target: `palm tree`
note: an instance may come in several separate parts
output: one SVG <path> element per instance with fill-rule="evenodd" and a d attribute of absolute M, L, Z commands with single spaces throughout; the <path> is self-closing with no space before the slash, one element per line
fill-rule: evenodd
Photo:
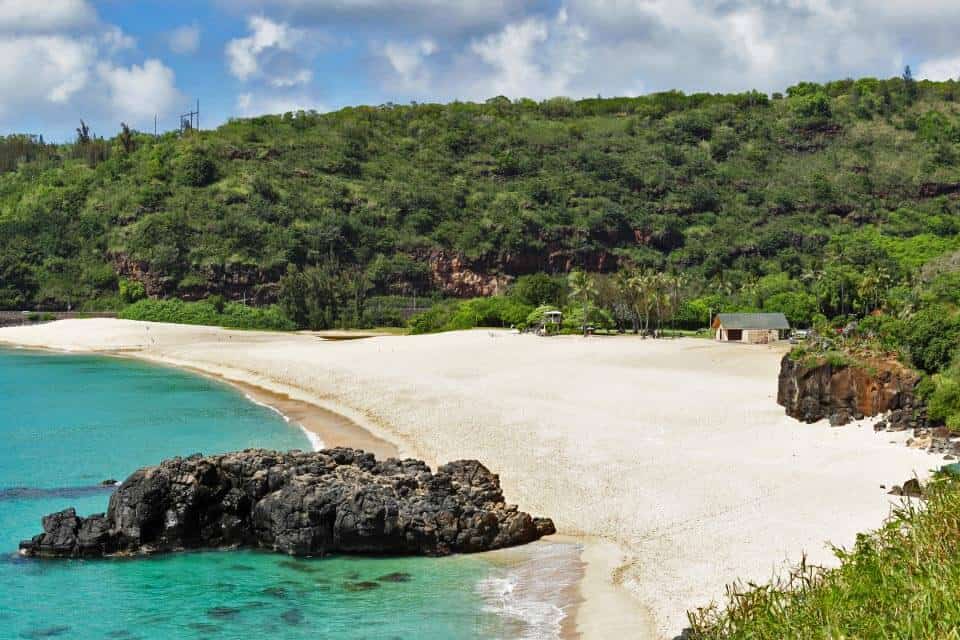
<path fill-rule="evenodd" d="M 681 290 L 689 283 L 689 278 L 686 274 L 678 273 L 667 277 L 668 283 L 671 290 L 670 306 L 670 310 L 672 329 L 676 330 L 675 321 L 676 316 L 679 312 L 680 308 Z"/>
<path fill-rule="evenodd" d="M 631 317 L 633 333 L 636 335 L 639 331 L 639 323 L 641 315 L 641 301 L 642 297 L 635 285 L 636 276 L 636 272 L 631 269 L 624 268 L 619 271 L 616 276 L 616 284 L 621 298 L 626 306 L 629 310 Z"/>
<path fill-rule="evenodd" d="M 820 292 L 820 283 L 824 276 L 824 271 L 819 269 L 811 268 L 802 273 L 800 277 L 801 280 L 809 283 L 809 288 L 813 291 L 817 304 L 818 311 L 822 313 L 823 309 Z"/>
<path fill-rule="evenodd" d="M 662 326 L 663 314 L 663 307 L 669 304 L 669 285 L 668 276 L 661 273 L 653 272 L 648 275 L 649 294 L 656 309 L 657 313 L 657 327 L 656 334 L 659 336 Z"/>
<path fill-rule="evenodd" d="M 859 281 L 857 291 L 864 303 L 864 314 L 866 315 L 871 311 L 868 307 L 872 304 L 873 309 L 879 308 L 881 303 L 881 297 L 891 281 L 891 277 L 888 271 L 881 266 L 873 265 Z"/>
<path fill-rule="evenodd" d="M 584 271 L 577 269 L 571 271 L 568 277 L 568 281 L 571 291 L 571 296 L 573 299 L 581 302 L 583 306 L 583 324 L 582 326 L 585 337 L 587 333 L 589 304 L 596 295 L 596 287 L 592 278 Z"/>
<path fill-rule="evenodd" d="M 654 283 L 656 276 L 654 272 L 648 270 L 643 272 L 633 274 L 629 279 L 629 285 L 634 294 L 637 315 L 644 317 L 644 335 L 649 334 L 650 322 L 650 317 L 652 309 L 655 304 Z"/>
<path fill-rule="evenodd" d="M 762 307 L 762 304 L 760 300 L 760 290 L 759 283 L 756 279 L 742 284 L 740 291 L 741 296 L 750 300 L 752 305 L 758 309 Z"/>

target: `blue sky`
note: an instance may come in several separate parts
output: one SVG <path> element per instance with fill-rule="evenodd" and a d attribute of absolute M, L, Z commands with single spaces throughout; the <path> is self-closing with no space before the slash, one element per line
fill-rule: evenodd
<path fill-rule="evenodd" d="M 418 101 L 482 100 L 495 95 L 541 99 L 553 96 L 633 95 L 674 88 L 689 91 L 781 90 L 797 81 L 896 75 L 909 63 L 918 77 L 941 79 L 960 76 L 960 45 L 953 32 L 960 19 L 960 2 L 941 0 L 192 0 L 0 0 L 0 132 L 43 133 L 48 139 L 67 140 L 82 117 L 101 135 L 112 135 L 123 121 L 148 131 L 157 113 L 162 130 L 177 126 L 177 116 L 199 98 L 204 127 L 216 126 L 229 118 L 307 108 L 323 111 L 349 105 Z"/>

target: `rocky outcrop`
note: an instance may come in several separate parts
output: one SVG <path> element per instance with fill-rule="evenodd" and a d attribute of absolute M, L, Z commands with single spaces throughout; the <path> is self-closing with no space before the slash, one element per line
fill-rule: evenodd
<path fill-rule="evenodd" d="M 199 283 L 184 288 L 175 278 L 152 268 L 146 261 L 136 260 L 124 253 L 109 254 L 115 272 L 120 277 L 142 283 L 148 297 L 159 298 L 174 295 L 188 301 L 202 300 L 212 295 L 221 295 L 230 300 L 245 300 L 257 306 L 276 302 L 279 290 L 279 281 L 285 271 L 280 267 L 265 269 L 249 264 L 205 265 L 198 269 Z"/>
<path fill-rule="evenodd" d="M 498 478 L 477 461 L 456 461 L 440 467 L 434 474 L 425 463 L 410 459 L 377 461 L 372 454 L 352 449 L 339 448 L 314 452 L 277 452 L 257 449 L 207 457 L 199 455 L 163 461 L 159 466 L 141 468 L 124 481 L 111 496 L 107 513 L 81 517 L 71 508 L 42 518 L 43 533 L 20 544 L 21 554 L 37 557 L 96 557 L 117 554 L 146 554 L 187 549 L 253 547 L 300 556 L 319 556 L 327 553 L 433 555 L 483 551 L 527 543 L 556 531 L 551 520 L 533 517 L 504 502 Z"/>
<path fill-rule="evenodd" d="M 914 394 L 915 387 L 919 379 L 916 373 L 893 361 L 877 361 L 868 363 L 864 366 L 833 365 L 828 362 L 820 362 L 812 365 L 792 358 L 789 354 L 782 359 L 778 383 L 778 403 L 785 407 L 788 415 L 804 422 L 814 422 L 827 418 L 834 426 L 845 424 L 852 420 L 893 411 L 912 420 L 921 408 Z"/>
<path fill-rule="evenodd" d="M 491 274 L 476 270 L 474 266 L 469 264 L 461 255 L 440 250 L 435 250 L 430 252 L 427 258 L 433 283 L 438 289 L 448 295 L 461 298 L 472 297 L 493 296 L 505 291 L 512 278 L 502 275 Z"/>

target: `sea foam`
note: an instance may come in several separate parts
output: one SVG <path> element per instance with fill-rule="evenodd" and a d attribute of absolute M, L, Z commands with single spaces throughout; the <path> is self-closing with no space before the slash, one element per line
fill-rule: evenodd
<path fill-rule="evenodd" d="M 308 429 L 298 422 L 297 427 L 301 430 L 310 443 L 313 450 L 318 452 L 326 446 L 319 435 Z M 247 400 L 257 405 L 268 409 L 274 412 L 281 417 L 286 423 L 291 423 L 291 419 L 285 414 L 277 408 L 267 403 L 260 401 L 248 394 L 244 394 Z"/>
<path fill-rule="evenodd" d="M 561 543 L 534 544 L 524 549 L 524 557 L 506 566 L 494 567 L 489 574 L 478 583 L 477 589 L 486 604 L 483 610 L 495 614 L 516 629 L 516 637 L 521 640 L 555 640 L 561 637 L 563 622 L 567 615 L 566 609 L 572 604 L 569 591 L 579 578 L 578 562 L 579 552 L 577 545 Z"/>

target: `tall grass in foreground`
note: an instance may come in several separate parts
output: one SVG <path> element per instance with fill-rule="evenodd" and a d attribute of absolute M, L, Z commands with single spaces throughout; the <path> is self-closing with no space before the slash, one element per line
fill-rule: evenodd
<path fill-rule="evenodd" d="M 823 639 L 935 639 L 960 640 L 960 480 L 953 478 L 931 482 L 926 505 L 906 504 L 896 509 L 880 530 L 859 536 L 852 550 L 834 549 L 842 564 L 830 570 L 803 564 L 772 585 L 738 584 L 728 587 L 725 608 L 714 606 L 688 613 L 691 627 L 685 636 L 696 640 Z"/>

